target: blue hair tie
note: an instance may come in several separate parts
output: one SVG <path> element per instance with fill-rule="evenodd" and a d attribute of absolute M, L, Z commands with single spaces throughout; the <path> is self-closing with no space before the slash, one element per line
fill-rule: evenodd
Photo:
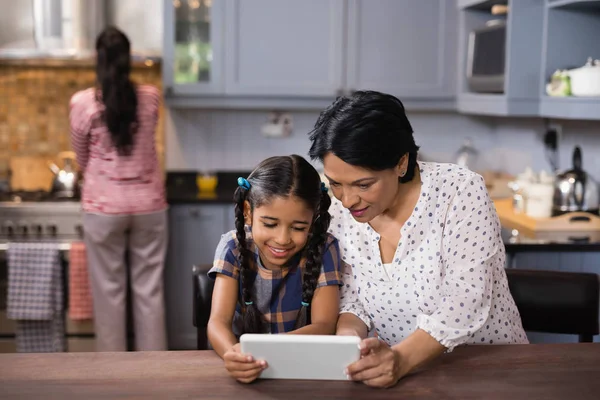
<path fill-rule="evenodd" d="M 253 302 L 251 301 L 247 302 L 244 303 L 246 304 L 244 305 L 249 306 L 253 305 Z"/>
<path fill-rule="evenodd" d="M 308 307 L 309 305 L 309 303 L 302 301 L 301 303 L 303 307 Z"/>
<path fill-rule="evenodd" d="M 326 186 L 324 182 L 321 182 L 321 191 L 325 192 L 326 193 L 328 192 L 328 188 Z"/>
<path fill-rule="evenodd" d="M 251 186 L 247 179 L 242 177 L 238 177 L 237 183 L 238 185 L 239 186 L 246 189 L 247 190 L 249 190 Z"/>

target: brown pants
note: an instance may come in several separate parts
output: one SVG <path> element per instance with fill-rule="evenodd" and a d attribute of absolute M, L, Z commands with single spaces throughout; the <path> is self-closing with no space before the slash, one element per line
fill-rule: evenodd
<path fill-rule="evenodd" d="M 125 251 L 129 250 L 130 277 L 136 349 L 141 351 L 166 350 L 166 337 L 163 274 L 167 241 L 167 223 L 166 210 L 157 213 L 133 215 L 107 215 L 85 213 L 83 221 L 84 232 L 94 307 L 94 319 L 97 351 L 127 351 L 126 330 L 126 305 L 127 273 L 125 263 Z"/>

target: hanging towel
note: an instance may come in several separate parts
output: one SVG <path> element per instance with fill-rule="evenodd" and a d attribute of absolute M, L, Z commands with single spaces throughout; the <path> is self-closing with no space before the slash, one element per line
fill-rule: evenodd
<path fill-rule="evenodd" d="M 17 320 L 16 334 L 17 352 L 60 352 L 65 350 L 65 343 L 63 309 L 63 296 L 62 273 L 59 248 L 56 244 L 46 243 L 10 243 L 8 247 L 8 295 L 7 314 L 9 319 Z"/>
<path fill-rule="evenodd" d="M 71 244 L 69 256 L 69 310 L 68 314 L 70 319 L 75 321 L 88 320 L 93 319 L 93 307 L 91 291 L 87 266 L 87 261 L 85 245 L 83 242 L 75 242 Z"/>

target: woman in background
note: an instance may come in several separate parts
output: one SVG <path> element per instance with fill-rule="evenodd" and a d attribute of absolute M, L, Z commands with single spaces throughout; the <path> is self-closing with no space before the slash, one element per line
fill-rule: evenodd
<path fill-rule="evenodd" d="M 110 27 L 99 35 L 96 42 L 97 60 L 97 86 L 75 93 L 70 102 L 71 139 L 84 180 L 82 191 L 83 223 L 94 306 L 95 330 L 98 351 L 126 351 L 126 309 L 127 275 L 125 253 L 129 254 L 130 277 L 136 346 L 136 350 L 162 350 L 166 348 L 166 337 L 163 286 L 163 273 L 167 239 L 166 204 L 162 174 L 158 161 L 155 145 L 155 129 L 157 125 L 160 95 L 156 88 L 148 85 L 135 85 L 130 78 L 131 61 L 129 40 L 120 30 Z"/>

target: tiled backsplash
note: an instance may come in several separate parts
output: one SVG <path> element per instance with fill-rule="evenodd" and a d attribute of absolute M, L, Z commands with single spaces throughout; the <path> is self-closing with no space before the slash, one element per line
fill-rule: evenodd
<path fill-rule="evenodd" d="M 268 115 L 267 111 L 239 110 L 208 110 L 187 109 L 183 110 L 170 110 L 166 123 L 166 170 L 222 170 L 251 169 L 261 160 L 272 155 L 297 153 L 306 157 L 310 144 L 308 136 L 318 116 L 318 112 L 292 111 L 294 127 L 292 135 L 286 138 L 268 138 L 261 135 L 260 130 Z M 521 173 L 528 165 L 537 171 L 544 169 L 551 172 L 543 144 L 544 120 L 536 118 L 492 118 L 468 116 L 452 113 L 409 113 L 409 119 L 415 131 L 416 143 L 421 146 L 420 153 L 423 159 L 431 161 L 451 162 L 455 160 L 457 151 L 466 137 L 471 137 L 479 153 L 480 169 L 504 171 L 513 174 Z M 595 157 L 600 150 L 600 121 L 555 121 L 563 126 L 563 135 L 559 145 L 560 170 L 568 169 L 572 166 L 571 155 L 575 144 L 583 147 L 583 168 L 600 181 L 600 157 Z"/>
<path fill-rule="evenodd" d="M 56 66 L 0 64 L 0 178 L 5 178 L 8 174 L 10 156 L 40 156 L 53 158 L 61 151 L 70 150 L 68 108 L 69 100 L 75 92 L 93 86 L 95 82 L 95 72 L 93 66 Z M 156 64 L 150 67 L 142 66 L 133 69 L 132 78 L 137 83 L 149 83 L 161 88 L 160 65 Z M 163 113 L 161 109 L 156 138 L 158 152 L 162 165 L 164 165 L 164 134 Z"/>

